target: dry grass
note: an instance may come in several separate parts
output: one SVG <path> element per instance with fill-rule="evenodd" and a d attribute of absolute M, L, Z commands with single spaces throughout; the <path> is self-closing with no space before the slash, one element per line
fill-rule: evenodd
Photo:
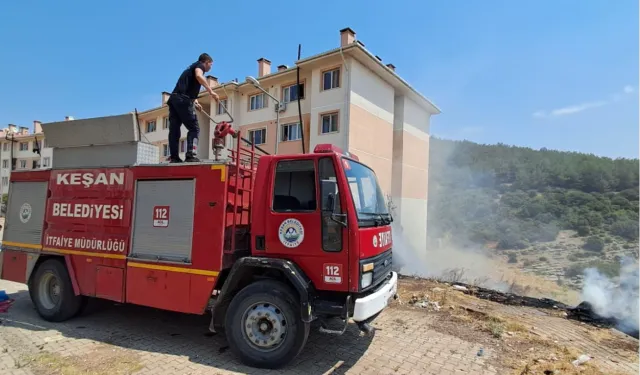
<path fill-rule="evenodd" d="M 91 352 L 81 356 L 74 356 L 64 357 L 56 353 L 43 352 L 36 355 L 24 357 L 21 362 L 27 367 L 36 375 L 119 375 L 132 374 L 142 369 L 143 367 L 135 355 L 118 348 L 106 345 L 100 345 Z"/>
<path fill-rule="evenodd" d="M 545 351 L 544 347 L 538 347 L 535 354 L 529 354 L 523 359 L 518 360 L 514 365 L 512 374 L 517 375 L 550 374 L 575 375 L 624 375 L 623 373 L 606 371 L 608 372 L 604 372 L 597 367 L 592 360 L 575 367 L 572 362 L 578 358 L 580 354 L 578 351 L 572 348 L 553 346 Z M 544 350 L 539 353 L 538 350 Z"/>

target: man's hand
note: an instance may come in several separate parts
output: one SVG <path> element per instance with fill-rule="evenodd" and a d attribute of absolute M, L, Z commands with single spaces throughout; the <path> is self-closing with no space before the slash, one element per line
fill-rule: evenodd
<path fill-rule="evenodd" d="M 219 96 L 214 91 L 210 89 L 209 93 L 211 96 L 215 101 L 219 101 Z"/>
<path fill-rule="evenodd" d="M 202 106 L 200 104 L 196 99 L 194 102 L 195 109 L 196 108 L 198 110 L 202 110 Z"/>

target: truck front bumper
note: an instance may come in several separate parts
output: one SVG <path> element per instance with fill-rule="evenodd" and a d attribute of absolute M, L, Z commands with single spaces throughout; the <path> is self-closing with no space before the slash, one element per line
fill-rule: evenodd
<path fill-rule="evenodd" d="M 385 283 L 374 292 L 364 297 L 356 299 L 354 305 L 354 312 L 352 318 L 355 322 L 359 322 L 364 321 L 377 314 L 385 308 L 386 308 L 397 292 L 397 284 L 398 278 L 397 273 L 392 271 L 391 276 Z"/>

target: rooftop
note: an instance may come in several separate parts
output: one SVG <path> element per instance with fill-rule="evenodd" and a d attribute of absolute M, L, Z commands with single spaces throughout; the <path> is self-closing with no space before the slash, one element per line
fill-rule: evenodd
<path fill-rule="evenodd" d="M 280 65 L 277 70 L 255 78 L 260 82 L 268 81 L 288 74 L 296 71 L 297 67 L 303 67 L 322 59 L 342 54 L 351 56 L 366 66 L 380 76 L 397 90 L 403 93 L 413 100 L 424 109 L 433 114 L 438 114 L 442 112 L 433 102 L 418 91 L 396 73 L 394 65 L 389 63 L 385 64 L 382 59 L 368 51 L 363 43 L 355 38 L 355 32 L 349 28 L 340 29 L 341 37 L 345 33 L 351 33 L 354 40 L 345 45 L 344 39 L 339 47 L 307 57 L 296 60 L 293 66 Z M 251 84 L 244 82 L 231 81 L 222 83 L 213 88 L 218 94 L 228 89 L 235 91 Z M 162 106 L 139 112 L 141 114 L 148 113 L 164 108 Z M 258 63 L 272 63 L 265 58 L 259 58 Z M 207 96 L 204 90 L 200 92 L 200 97 Z M 206 77 L 217 82 L 217 78 L 210 76 Z"/>

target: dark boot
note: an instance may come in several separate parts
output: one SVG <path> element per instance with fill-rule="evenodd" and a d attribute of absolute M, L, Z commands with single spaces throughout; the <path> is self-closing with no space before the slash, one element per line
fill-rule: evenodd
<path fill-rule="evenodd" d="M 174 157 L 170 157 L 169 159 L 169 163 L 183 163 L 183 162 L 179 157 L 175 158 Z"/>
<path fill-rule="evenodd" d="M 192 156 L 188 156 L 185 158 L 185 162 L 191 163 L 196 162 L 200 162 L 200 159 L 196 158 L 198 157 Z"/>

